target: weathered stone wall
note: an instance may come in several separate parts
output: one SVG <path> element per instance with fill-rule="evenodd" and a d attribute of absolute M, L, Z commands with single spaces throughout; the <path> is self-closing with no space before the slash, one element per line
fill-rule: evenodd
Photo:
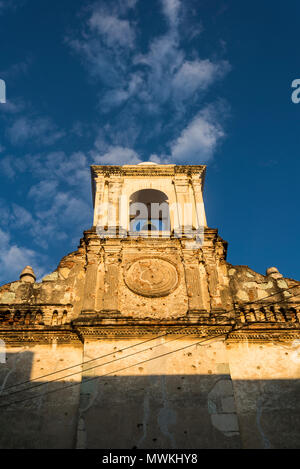
<path fill-rule="evenodd" d="M 228 343 L 228 351 L 231 375 L 233 383 L 236 407 L 238 415 L 240 432 L 244 448 L 300 448 L 300 406 L 299 402 L 300 380 L 300 341 L 289 341 L 265 341 L 255 344 L 250 342 Z"/>
<path fill-rule="evenodd" d="M 68 448 L 73 447 L 76 433 L 78 416 L 78 406 L 80 386 L 76 386 L 63 390 L 58 390 L 64 381 L 59 383 L 51 380 L 60 376 L 57 372 L 61 369 L 82 362 L 82 348 L 76 344 L 59 346 L 54 343 L 50 345 L 43 345 L 11 347 L 6 347 L 6 363 L 0 365 L 0 407 L 7 401 L 3 395 L 10 394 L 10 401 L 22 401 L 0 409 L 0 448 Z M 81 380 L 81 373 L 66 379 L 67 383 L 74 384 Z M 23 386 L 11 387 L 15 384 L 27 382 Z M 53 372 L 57 374 L 39 378 Z M 27 388 L 37 386 L 31 390 Z M 33 395 L 39 397 L 32 399 Z M 27 384 L 30 379 L 31 385 Z"/>
<path fill-rule="evenodd" d="M 39 325 L 56 326 L 70 323 L 83 315 L 116 314 L 137 319 L 150 318 L 163 320 L 181 318 L 190 313 L 205 317 L 227 311 L 231 317 L 236 307 L 256 305 L 256 309 L 272 302 L 297 314 L 300 294 L 299 282 L 283 278 L 276 269 L 265 276 L 257 273 L 245 266 L 232 266 L 226 262 L 226 251 L 227 245 L 218 235 L 217 230 L 205 229 L 204 246 L 197 249 L 190 249 L 191 240 L 171 238 L 150 238 L 100 239 L 94 229 L 86 232 L 78 250 L 62 259 L 56 271 L 46 277 L 39 283 L 21 280 L 0 287 L 0 325 Z"/>
<path fill-rule="evenodd" d="M 142 339 L 123 339 L 87 340 L 84 344 L 11 347 L 7 349 L 7 363 L 0 365 L 1 406 L 9 400 L 4 395 L 23 389 L 19 394 L 11 394 L 9 401 L 23 401 L 3 408 L 0 413 L 0 448 L 231 448 L 299 448 L 300 416 L 299 393 L 300 355 L 291 340 L 278 344 L 219 338 L 203 339 L 171 336 L 153 340 L 149 343 L 141 344 Z M 9 388 L 13 384 L 35 379 L 29 386 L 38 386 L 30 391 L 25 391 L 27 384 L 20 388 Z M 75 367 L 59 373 L 64 368 L 76 365 L 84 360 L 85 367 Z"/>

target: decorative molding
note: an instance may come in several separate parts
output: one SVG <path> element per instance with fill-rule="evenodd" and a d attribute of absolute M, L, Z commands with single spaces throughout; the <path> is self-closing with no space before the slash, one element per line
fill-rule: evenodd
<path fill-rule="evenodd" d="M 186 317 L 184 321 L 166 321 L 158 323 L 151 320 L 140 322 L 118 316 L 114 318 L 100 320 L 89 315 L 76 320 L 72 325 L 56 326 L 57 327 L 42 326 L 28 327 L 24 326 L 10 327 L 0 327 L 0 339 L 10 346 L 19 346 L 27 344 L 70 344 L 78 345 L 86 340 L 152 337 L 164 335 L 180 336 L 190 338 L 213 338 L 225 336 L 226 341 L 242 342 L 246 341 L 265 342 L 273 342 L 292 341 L 300 338 L 300 325 L 293 323 L 279 323 L 271 325 L 267 323 L 246 325 L 233 329 L 232 319 L 226 318 L 226 322 L 220 323 L 213 322 L 208 318 L 199 316 L 198 320 L 194 317 L 190 319 Z"/>
<path fill-rule="evenodd" d="M 121 177 L 128 176 L 135 177 L 140 176 L 163 177 L 173 177 L 178 174 L 190 176 L 194 174 L 200 174 L 204 178 L 206 170 L 206 165 L 187 165 L 183 166 L 171 165 L 155 165 L 151 166 L 129 165 L 120 166 L 98 165 L 91 166 L 92 178 L 95 179 L 99 178 L 101 176 L 109 179 L 112 176 L 116 176 Z"/>
<path fill-rule="evenodd" d="M 177 267 L 171 261 L 158 257 L 141 257 L 128 264 L 127 265 L 124 270 L 124 279 L 125 283 L 129 289 L 140 296 L 149 297 L 160 297 L 167 296 L 176 289 L 179 283 L 179 273 Z"/>
<path fill-rule="evenodd" d="M 78 332 L 65 327 L 49 328 L 42 328 L 42 325 L 39 329 L 25 328 L 23 327 L 19 330 L 16 328 L 12 330 L 11 329 L 7 330 L 0 327 L 0 339 L 5 341 L 6 346 L 19 346 L 35 344 L 36 345 L 51 345 L 55 343 L 58 344 L 70 344 L 79 345 L 83 343 Z"/>

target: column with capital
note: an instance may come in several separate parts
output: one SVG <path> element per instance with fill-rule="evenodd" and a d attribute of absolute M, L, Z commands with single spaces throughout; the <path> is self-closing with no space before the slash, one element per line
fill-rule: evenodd
<path fill-rule="evenodd" d="M 121 252 L 121 245 L 120 240 L 117 240 L 113 243 L 114 240 L 109 240 L 104 247 L 105 256 L 104 257 L 105 270 L 104 283 L 103 312 L 113 314 L 119 314 L 119 277 L 121 270 L 120 266 Z"/>
<path fill-rule="evenodd" d="M 107 182 L 105 178 L 101 177 L 96 180 L 96 189 L 94 207 L 94 219 L 93 226 L 95 226 L 99 235 L 101 236 L 107 226 Z"/>
<path fill-rule="evenodd" d="M 174 184 L 176 196 L 177 206 L 177 216 L 175 219 L 179 225 L 174 227 L 174 235 L 181 238 L 183 234 L 187 236 L 191 234 L 193 226 L 192 219 L 193 221 L 193 205 L 191 197 L 189 179 L 186 177 L 179 177 L 175 176 L 174 180 Z"/>
<path fill-rule="evenodd" d="M 111 176 L 108 183 L 108 236 L 111 237 L 125 236 L 127 231 L 125 226 L 121 226 L 124 218 L 123 210 L 127 210 L 124 206 L 124 198 L 122 195 L 123 182 L 123 178 L 115 176 Z"/>
<path fill-rule="evenodd" d="M 98 270 L 101 260 L 100 252 L 101 248 L 99 238 L 95 233 L 91 233 L 86 241 L 87 244 L 86 249 L 86 260 L 87 258 L 84 292 L 82 309 L 82 313 L 87 314 L 95 314 L 96 310 L 96 304 L 98 288 Z"/>
<path fill-rule="evenodd" d="M 224 307 L 223 302 L 221 296 L 221 288 L 223 285 L 222 278 L 221 280 L 218 265 L 219 261 L 216 257 L 215 248 L 212 244 L 212 240 L 208 236 L 205 241 L 205 245 L 203 249 L 203 255 L 205 268 L 207 275 L 208 283 L 209 287 L 210 299 L 212 310 L 216 312 L 222 311 Z"/>
<path fill-rule="evenodd" d="M 194 198 L 194 202 L 196 218 L 196 225 L 197 229 L 207 227 L 207 224 L 204 204 L 203 197 L 203 181 L 201 177 L 197 174 L 192 176 L 192 185 Z"/>
<path fill-rule="evenodd" d="M 182 240 L 182 251 L 184 263 L 185 278 L 188 300 L 188 313 L 191 315 L 201 315 L 201 317 L 209 317 L 210 311 L 210 301 L 205 269 L 199 257 L 199 252 L 196 250 L 192 250 L 186 247 L 187 240 Z"/>
<path fill-rule="evenodd" d="M 201 175 L 197 174 L 192 176 L 191 182 L 193 194 L 193 223 L 196 228 L 197 236 L 197 244 L 202 247 L 204 243 L 204 231 L 207 224 L 204 204 L 203 197 L 203 180 Z"/>

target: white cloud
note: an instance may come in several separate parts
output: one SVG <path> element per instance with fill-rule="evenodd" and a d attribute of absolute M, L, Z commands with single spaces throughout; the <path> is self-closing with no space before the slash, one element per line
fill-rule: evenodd
<path fill-rule="evenodd" d="M 98 32 L 102 37 L 105 43 L 110 47 L 116 46 L 120 46 L 133 47 L 135 38 L 135 34 L 128 20 L 119 19 L 118 17 L 111 15 L 106 14 L 102 11 L 94 11 L 89 21 L 89 25 L 92 31 Z"/>
<path fill-rule="evenodd" d="M 110 90 L 105 94 L 101 100 L 101 109 L 105 111 L 121 105 L 133 96 L 139 94 L 140 96 L 143 89 L 143 79 L 141 73 L 138 72 L 131 75 L 128 82 L 127 87 L 122 89 L 118 88 Z"/>
<path fill-rule="evenodd" d="M 4 13 L 6 9 L 7 10 L 9 9 L 13 10 L 15 10 L 18 8 L 16 7 L 22 6 L 25 2 L 27 0 L 0 0 L 0 15 Z"/>
<path fill-rule="evenodd" d="M 32 58 L 33 57 L 29 56 L 27 58 L 20 62 L 15 63 L 10 66 L 6 69 L 0 71 L 0 76 L 8 82 L 10 82 L 21 75 L 26 75 L 30 66 L 32 62 Z"/>
<path fill-rule="evenodd" d="M 6 169 L 13 177 L 17 178 L 19 172 L 30 172 L 32 177 L 40 180 L 28 190 L 28 197 L 32 207 L 29 214 L 28 209 L 13 203 L 8 216 L 0 202 L 0 214 L 4 215 L 10 230 L 18 230 L 22 228 L 23 236 L 30 238 L 31 242 L 45 249 L 54 241 L 66 240 L 72 233 L 72 239 L 77 232 L 79 237 L 83 230 L 92 224 L 92 207 L 90 201 L 90 172 L 87 158 L 83 153 L 79 152 L 68 155 L 63 152 L 51 152 L 51 153 L 34 155 L 28 154 L 21 158 L 6 157 Z"/>
<path fill-rule="evenodd" d="M 69 155 L 63 152 L 52 152 L 44 156 L 40 157 L 35 167 L 36 172 L 39 176 L 55 178 L 58 180 L 67 182 L 71 186 L 76 186 L 77 191 L 88 183 L 90 177 L 87 156 L 82 152 L 76 152 Z"/>
<path fill-rule="evenodd" d="M 143 67 L 142 71 L 143 75 L 143 87 L 138 88 L 137 100 L 143 102 L 145 110 L 153 114 L 158 114 L 167 102 L 172 105 L 172 82 L 174 75 L 181 66 L 184 60 L 184 53 L 179 47 L 176 35 L 171 32 L 161 37 L 154 39 L 150 45 L 148 54 L 138 55 L 133 59 L 135 64 Z"/>
<path fill-rule="evenodd" d="M 120 108 L 120 113 L 111 116 L 113 123 L 106 127 L 112 144 L 125 147 L 134 145 L 137 137 L 151 138 L 156 130 L 160 133 L 163 127 L 153 120 L 161 119 L 169 106 L 173 107 L 173 117 L 168 126 L 176 126 L 190 105 L 194 105 L 203 92 L 217 79 L 224 75 L 229 68 L 227 62 L 206 60 L 200 60 L 193 50 L 194 60 L 188 59 L 185 49 L 180 45 L 181 36 L 178 31 L 182 5 L 181 0 L 160 0 L 163 12 L 168 20 L 168 27 L 166 33 L 151 40 L 146 52 L 140 53 L 138 48 L 131 49 L 134 32 L 133 27 L 129 20 L 120 16 L 125 14 L 129 6 L 127 1 L 122 11 L 115 6 L 104 7 L 98 3 L 92 10 L 79 37 L 68 41 L 69 45 L 78 52 L 86 65 L 91 76 L 100 78 L 104 86 L 99 102 L 99 109 L 102 113 Z M 145 131 L 145 117 L 154 121 Z M 132 135 L 131 140 L 122 131 L 122 127 L 127 128 L 127 135 Z M 116 135 L 121 139 L 115 142 Z M 104 43 L 97 36 L 104 39 Z"/>
<path fill-rule="evenodd" d="M 95 4 L 94 9 L 100 8 L 102 7 L 103 9 L 103 3 L 104 3 L 105 3 L 106 11 L 108 11 L 112 12 L 116 15 L 120 15 L 121 16 L 126 14 L 129 10 L 134 9 L 136 5 L 138 2 L 138 0 L 113 0 L 111 1 L 107 0 L 103 1 L 103 0 Z"/>
<path fill-rule="evenodd" d="M 85 67 L 86 67 L 91 77 L 98 78 L 107 86 L 113 86 L 120 83 L 120 77 L 118 69 L 119 67 L 119 60 L 112 60 L 111 56 L 98 40 L 92 37 L 85 37 L 82 39 L 73 39 L 67 38 L 66 42 L 72 50 L 79 54 Z"/>
<path fill-rule="evenodd" d="M 101 100 L 101 107 L 104 111 L 106 110 L 108 111 L 112 109 L 121 105 L 129 99 L 130 95 L 128 91 L 129 90 L 121 89 L 114 89 L 108 91 Z"/>
<path fill-rule="evenodd" d="M 170 157 L 166 156 L 168 155 L 164 155 L 158 156 L 157 154 L 153 154 L 149 156 L 149 161 L 152 162 L 159 164 L 166 164 L 173 163 L 170 161 Z"/>
<path fill-rule="evenodd" d="M 10 238 L 8 234 L 9 233 L 4 232 L 0 227 L 0 246 L 7 246 L 9 242 Z"/>
<path fill-rule="evenodd" d="M 95 163 L 99 164 L 108 165 L 115 165 L 134 164 L 138 164 L 142 162 L 142 161 L 138 155 L 133 149 L 116 146 L 117 147 L 110 147 L 106 153 L 102 155 L 94 155 L 94 159 Z"/>
<path fill-rule="evenodd" d="M 73 193 L 69 191 L 65 192 L 60 191 L 56 193 L 49 208 L 42 210 L 37 210 L 36 213 L 37 218 L 41 220 L 47 224 L 54 225 L 59 225 L 64 226 L 64 223 L 70 224 L 75 222 L 86 221 L 86 214 L 90 213 L 89 207 L 86 202 L 78 197 Z"/>
<path fill-rule="evenodd" d="M 120 4 L 127 8 L 127 9 L 131 9 L 135 7 L 138 1 L 139 0 L 121 0 Z"/>
<path fill-rule="evenodd" d="M 211 160 L 216 149 L 217 144 L 225 135 L 224 131 L 216 119 L 211 109 L 206 108 L 197 115 L 182 132 L 180 136 L 171 144 L 171 153 L 172 159 L 176 162 L 188 162 L 201 164 Z"/>
<path fill-rule="evenodd" d="M 122 77 L 127 58 L 134 49 L 136 33 L 135 30 L 135 24 L 125 17 L 129 10 L 135 7 L 137 0 L 115 0 L 112 2 L 96 2 L 89 11 L 89 16 L 86 20 L 80 34 L 75 36 L 66 38 L 66 42 L 72 50 L 79 54 L 83 63 L 92 77 L 101 80 L 108 88 L 120 86 L 124 81 Z"/>
<path fill-rule="evenodd" d="M 10 101 L 12 100 L 7 99 L 6 103 L 2 104 L 1 103 L 0 111 L 4 113 L 11 114 L 16 114 L 21 112 L 24 108 L 24 103 L 20 100 Z M 0 75 L 1 77 L 1 73 Z"/>
<path fill-rule="evenodd" d="M 41 265 L 40 260 L 46 258 L 33 250 L 18 246 L 12 242 L 9 233 L 5 232 L 0 228 L 0 281 L 14 281 L 19 280 L 19 276 L 21 272 L 27 265 L 31 265 L 33 268 L 37 277 L 42 276 L 45 271 Z"/>
<path fill-rule="evenodd" d="M 29 226 L 33 224 L 33 218 L 30 212 L 23 207 L 17 204 L 13 203 L 12 206 L 13 213 L 12 214 L 14 221 L 14 223 L 13 221 L 15 227 L 20 228 L 25 226 Z"/>
<path fill-rule="evenodd" d="M 57 191 L 58 184 L 58 180 L 42 180 L 37 184 L 31 187 L 31 188 L 28 194 L 29 198 L 35 199 L 37 201 L 44 200 L 48 200 L 53 198 Z"/>
<path fill-rule="evenodd" d="M 92 213 L 90 201 L 86 200 L 89 194 L 88 190 L 85 198 L 71 190 L 61 191 L 54 191 L 54 187 L 50 187 L 53 191 L 51 195 L 44 193 L 45 188 L 44 186 L 39 193 L 39 189 L 42 185 L 37 184 L 31 191 L 30 197 L 33 202 L 32 213 L 23 207 L 16 204 L 12 204 L 12 210 L 10 214 L 9 226 L 11 230 L 18 230 L 22 229 L 23 236 L 29 238 L 31 242 L 46 250 L 53 241 L 57 242 L 68 239 L 69 236 L 77 232 L 79 237 L 82 231 L 92 225 Z"/>
<path fill-rule="evenodd" d="M 13 164 L 13 158 L 9 156 L 6 156 L 2 158 L 0 162 L 0 166 L 2 171 L 8 178 L 13 179 L 16 173 L 16 171 Z"/>
<path fill-rule="evenodd" d="M 180 155 L 186 158 L 187 136 L 191 137 L 194 143 L 190 142 L 190 156 L 195 159 L 193 147 L 200 149 L 203 158 L 210 159 L 223 133 L 217 119 L 204 117 L 202 100 L 208 88 L 227 73 L 230 67 L 227 61 L 207 58 L 200 58 L 195 49 L 189 50 L 187 41 L 183 47 L 180 27 L 182 18 L 188 18 L 184 11 L 184 3 L 179 0 L 160 0 L 162 11 L 168 21 L 165 33 L 150 39 L 147 49 L 138 48 L 138 42 L 134 43 L 135 47 L 131 48 L 133 37 L 138 36 L 137 25 L 127 15 L 129 6 L 128 1 L 124 3 L 124 9 L 120 9 L 120 2 L 116 0 L 116 4 L 109 4 L 109 9 L 98 2 L 90 12 L 79 36 L 68 42 L 81 56 L 91 76 L 100 78 L 102 85 L 98 108 L 102 114 L 112 111 L 95 140 L 95 149 L 90 153 L 100 164 L 120 164 L 124 161 L 139 162 L 140 158 L 133 149 L 150 141 L 160 140 L 165 147 L 171 147 L 173 158 L 180 162 Z M 187 120 L 189 115 L 191 124 L 175 139 L 182 122 Z M 169 158 L 164 155 L 158 159 L 164 161 Z M 191 23 L 189 31 L 195 32 Z"/>
<path fill-rule="evenodd" d="M 34 177 L 43 178 L 38 187 L 30 188 L 30 195 L 38 196 L 48 190 L 50 186 L 56 185 L 60 182 L 72 186 L 76 186 L 76 191 L 83 190 L 89 182 L 89 164 L 87 158 L 83 152 L 76 152 L 69 155 L 62 151 L 58 151 L 45 154 L 27 154 L 18 158 L 11 156 L 7 156 L 2 159 L 0 165 L 2 170 L 10 178 L 15 177 L 17 173 L 22 173 L 29 170 Z"/>
<path fill-rule="evenodd" d="M 162 2 L 163 10 L 171 26 L 175 26 L 178 24 L 179 18 L 179 14 L 181 6 L 181 4 L 180 0 L 161 0 Z"/>
<path fill-rule="evenodd" d="M 177 71 L 174 76 L 172 84 L 175 97 L 185 99 L 193 95 L 199 90 L 204 91 L 216 80 L 224 76 L 230 67 L 227 61 L 218 63 L 214 63 L 208 59 L 204 60 L 185 61 Z"/>
<path fill-rule="evenodd" d="M 170 76 L 179 68 L 183 61 L 184 57 L 183 51 L 179 49 L 177 38 L 172 32 L 161 37 L 155 39 L 151 42 L 148 54 L 142 55 L 137 55 L 135 58 L 135 64 L 143 64 L 149 66 L 149 68 L 153 77 L 158 79 L 163 78 L 163 74 L 168 73 Z"/>
<path fill-rule="evenodd" d="M 23 116 L 16 119 L 12 126 L 7 131 L 9 137 L 12 143 L 17 145 L 22 144 L 29 140 L 39 144 L 47 145 L 51 145 L 55 143 L 66 134 L 62 131 L 58 130 L 57 128 L 49 118 L 39 117 L 35 118 L 31 118 Z"/>

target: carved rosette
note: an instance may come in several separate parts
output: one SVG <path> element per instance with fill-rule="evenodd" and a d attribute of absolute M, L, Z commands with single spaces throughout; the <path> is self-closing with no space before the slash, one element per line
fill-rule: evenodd
<path fill-rule="evenodd" d="M 124 279 L 125 283 L 130 290 L 139 295 L 146 297 L 160 297 L 167 296 L 177 288 L 179 280 L 179 276 L 176 267 L 170 262 L 160 258 L 142 258 L 128 265 L 124 273 Z"/>

